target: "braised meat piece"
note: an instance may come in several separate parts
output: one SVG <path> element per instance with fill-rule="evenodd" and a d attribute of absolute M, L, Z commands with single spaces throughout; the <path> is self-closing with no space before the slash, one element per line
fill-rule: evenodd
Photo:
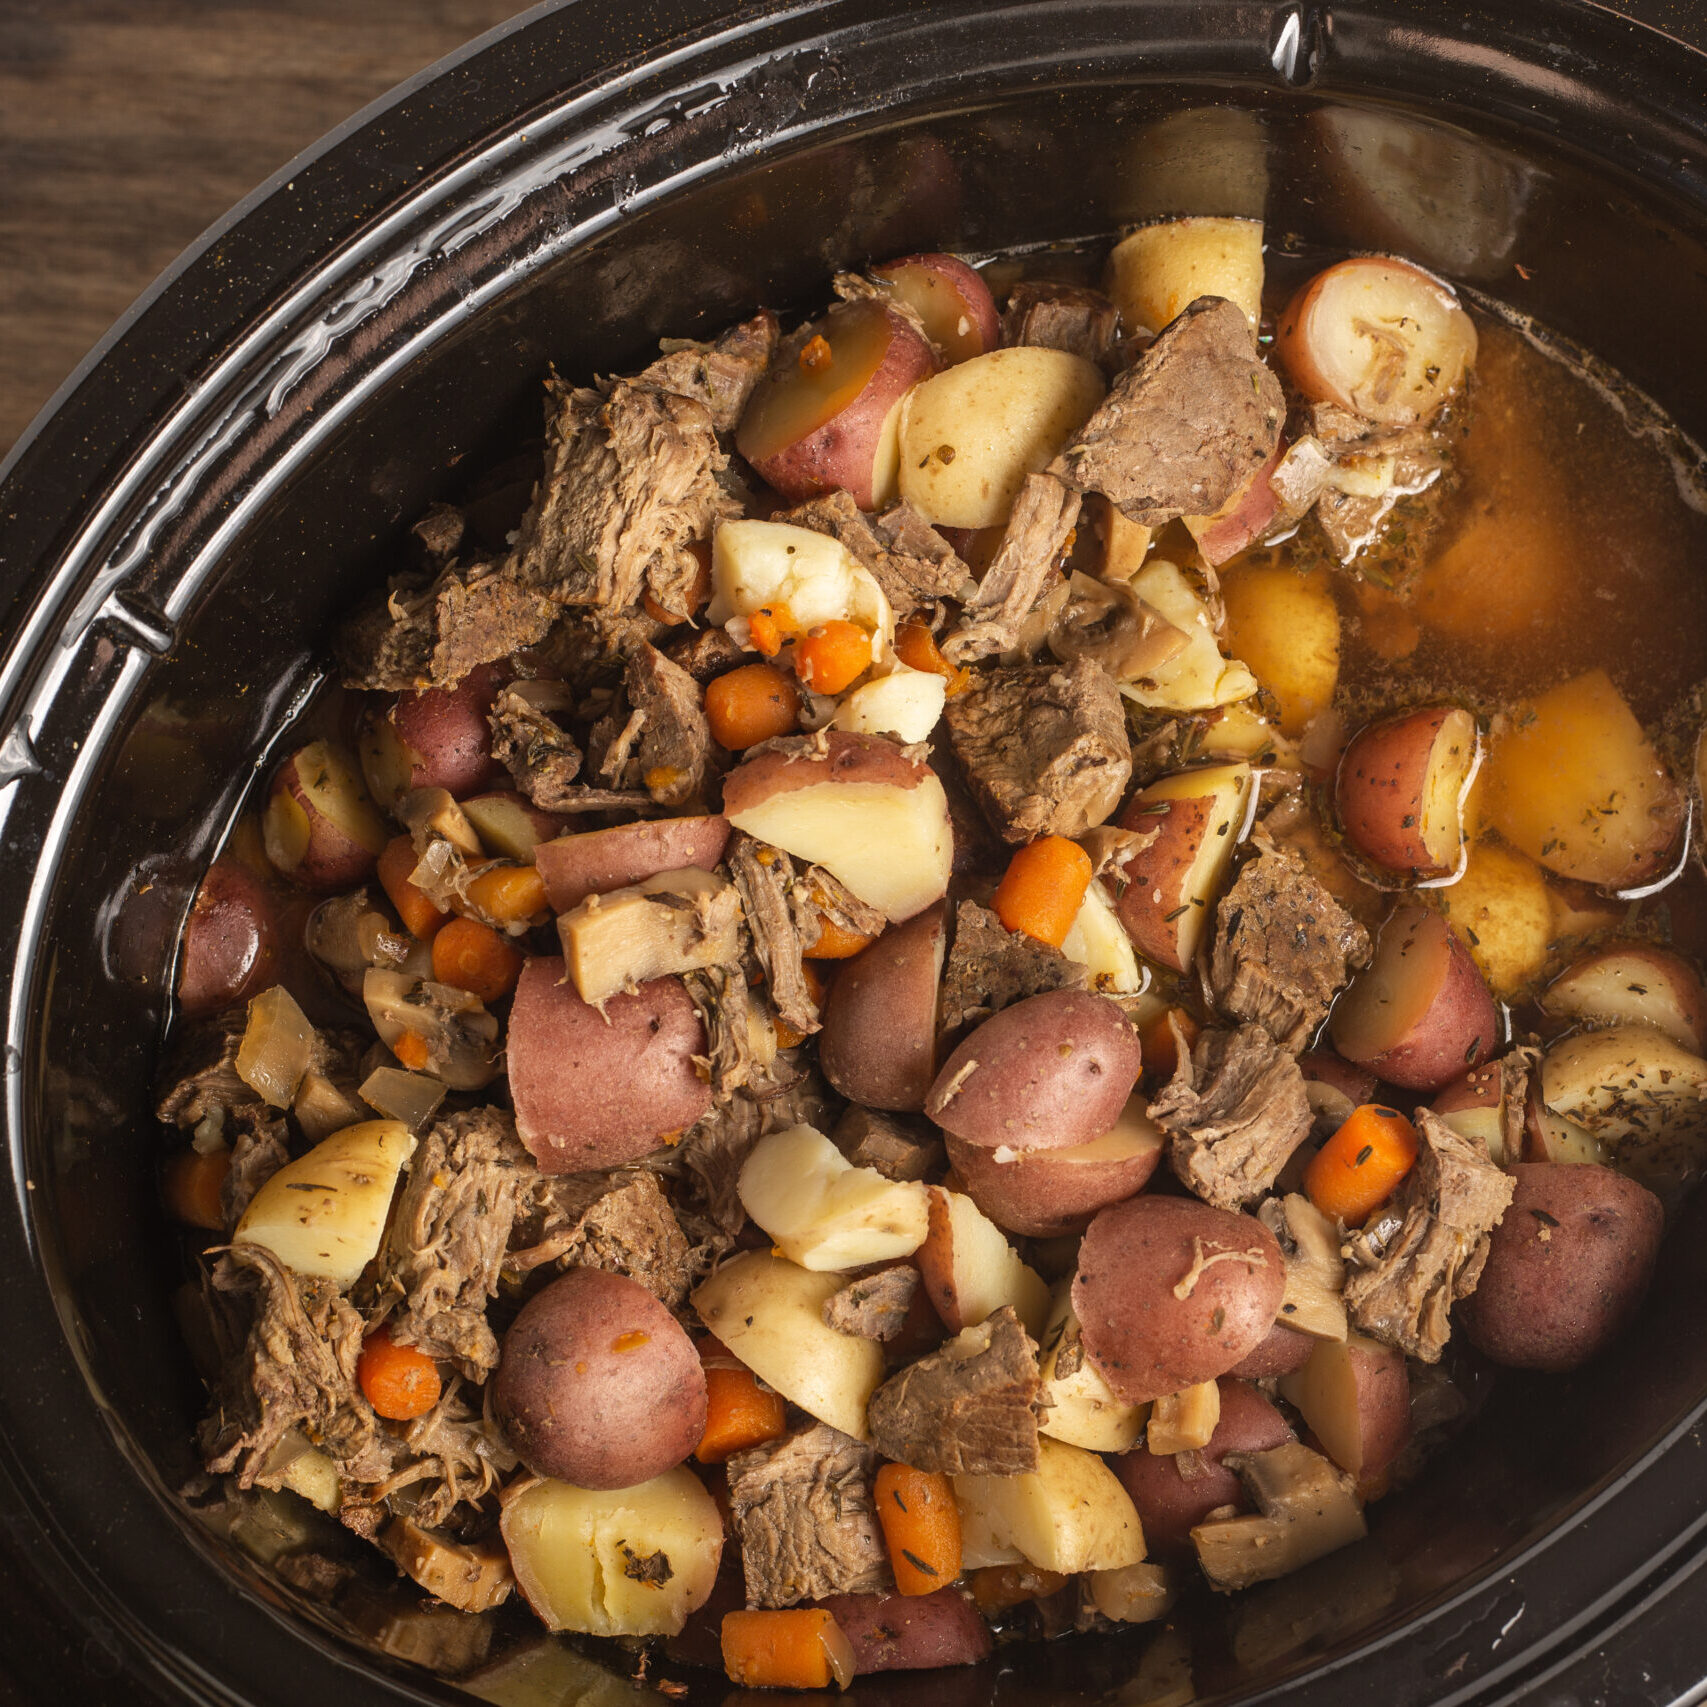
<path fill-rule="evenodd" d="M 155 1107 L 156 1118 L 190 1131 L 208 1123 L 209 1137 L 223 1136 L 226 1116 L 231 1110 L 251 1105 L 265 1111 L 267 1106 L 236 1073 L 236 1055 L 246 1027 L 246 1010 L 239 1007 L 185 1028 L 175 1043 L 163 1073 Z"/>
<path fill-rule="evenodd" d="M 770 1084 L 769 1061 L 761 1058 L 757 1041 L 770 1023 L 749 990 L 745 973 L 740 966 L 714 966 L 688 973 L 682 980 L 706 1031 L 707 1043 L 703 1069 L 715 1096 L 722 1101 L 745 1087 L 759 1088 Z"/>
<path fill-rule="evenodd" d="M 234 1230 L 258 1190 L 290 1160 L 289 1131 L 285 1119 L 256 1102 L 231 1109 L 226 1115 L 226 1131 L 231 1157 L 220 1189 L 221 1217 L 227 1230 Z"/>
<path fill-rule="evenodd" d="M 503 1261 L 504 1273 L 519 1277 L 550 1263 L 558 1268 L 591 1267 L 626 1275 L 645 1287 L 671 1310 L 681 1306 L 693 1281 L 690 1246 L 677 1217 L 655 1174 L 645 1171 L 599 1175 L 533 1176 L 528 1200 L 518 1211 L 515 1236 Z"/>
<path fill-rule="evenodd" d="M 564 682 L 538 679 L 515 682 L 497 694 L 488 715 L 494 757 L 508 768 L 519 791 L 542 810 L 567 814 L 649 806 L 653 798 L 642 786 L 604 787 L 579 781 L 585 767 L 581 747 L 563 720 L 572 711 L 573 695 Z M 625 749 L 616 773 L 621 776 L 628 757 Z"/>
<path fill-rule="evenodd" d="M 669 644 L 664 650 L 667 657 L 703 687 L 718 676 L 752 658 L 720 627 L 707 627 L 694 630 Z"/>
<path fill-rule="evenodd" d="M 906 1117 L 851 1104 L 843 1113 L 830 1136 L 853 1166 L 873 1168 L 887 1179 L 905 1181 L 929 1179 L 945 1165 L 945 1154 L 942 1140 L 911 1124 Z"/>
<path fill-rule="evenodd" d="M 631 704 L 644 721 L 633 762 L 639 783 L 659 806 L 680 809 L 704 796 L 714 747 L 700 684 L 686 671 L 649 644 L 639 645 L 630 653 L 624 674 L 624 685 Z"/>
<path fill-rule="evenodd" d="M 785 853 L 738 832 L 731 840 L 724 858 L 738 891 L 756 955 L 765 974 L 765 989 L 779 1020 L 802 1037 L 820 1030 L 820 1017 L 804 973 L 805 946 L 791 901 L 795 885 L 794 863 Z"/>
<path fill-rule="evenodd" d="M 777 515 L 774 520 L 835 537 L 878 582 L 898 619 L 936 601 L 961 595 L 971 582 L 970 571 L 945 540 L 909 502 L 901 501 L 879 516 L 864 515 L 847 492 L 839 488 Z"/>
<path fill-rule="evenodd" d="M 1374 1223 L 1352 1237 L 1343 1298 L 1356 1328 L 1427 1363 L 1437 1363 L 1450 1334 L 1449 1310 L 1455 1301 L 1473 1294 L 1488 1255 L 1490 1230 L 1500 1222 L 1515 1190 L 1513 1178 L 1494 1165 L 1480 1141 L 1462 1137 L 1425 1107 L 1413 1116 L 1420 1143 L 1417 1161 L 1387 1208 Z"/>
<path fill-rule="evenodd" d="M 636 382 L 699 401 L 708 410 L 714 430 L 725 434 L 734 432 L 752 392 L 769 365 L 779 340 L 779 323 L 773 312 L 763 310 L 748 320 L 736 324 L 708 343 L 694 340 L 679 341 L 637 376 Z"/>
<path fill-rule="evenodd" d="M 1101 491 L 1131 520 L 1154 528 L 1180 516 L 1213 513 L 1249 481 L 1276 450 L 1286 411 L 1280 382 L 1260 358 L 1245 312 L 1227 299 L 1203 296 L 1189 305 L 1112 386 L 1105 400 L 1049 470 L 1078 492 Z"/>
<path fill-rule="evenodd" d="M 845 1335 L 886 1342 L 900 1332 L 921 1276 L 918 1270 L 904 1263 L 854 1280 L 824 1302 L 821 1313 L 824 1323 Z"/>
<path fill-rule="evenodd" d="M 874 1511 L 871 1483 L 878 1459 L 873 1449 L 820 1422 L 731 1457 L 727 1462 L 731 1516 L 738 1539 L 749 1606 L 779 1608 L 839 1593 L 881 1593 L 893 1587 L 886 1552 Z"/>
<path fill-rule="evenodd" d="M 901 1370 L 875 1392 L 869 1404 L 872 1441 L 882 1457 L 929 1472 L 1001 1476 L 1035 1473 L 1039 1460 L 1036 1402 L 1040 1388 L 1037 1349 L 1011 1306 L 1005 1304 L 980 1324 L 966 1329 L 939 1349 Z"/>
<path fill-rule="evenodd" d="M 1150 1117 L 1168 1136 L 1169 1158 L 1176 1174 L 1200 1199 L 1235 1212 L 1267 1191 L 1291 1155 L 1311 1131 L 1312 1115 L 1298 1062 L 1260 1025 L 1246 1024 L 1233 1031 L 1210 1029 L 1202 1033 L 1189 1056 L 1182 1055 L 1172 1080 L 1150 1103 Z"/>
<path fill-rule="evenodd" d="M 1078 286 L 1037 280 L 1021 282 L 1013 289 L 1003 316 L 1003 343 L 1010 346 L 1034 346 L 1063 350 L 1102 366 L 1108 360 L 1118 328 L 1119 313 L 1115 304 L 1101 292 Z"/>
<path fill-rule="evenodd" d="M 1219 905 L 1209 980 L 1215 1005 L 1232 1020 L 1258 1022 L 1286 1049 L 1295 1053 L 1306 1046 L 1353 969 L 1367 965 L 1372 952 L 1368 933 L 1305 868 L 1299 856 L 1260 837 L 1260 853 L 1246 863 Z"/>
<path fill-rule="evenodd" d="M 945 961 L 939 1004 L 939 1031 L 944 1040 L 954 1038 L 1019 1000 L 1054 990 L 1084 987 L 1086 970 L 1066 957 L 1061 951 L 1022 932 L 1009 932 L 994 912 L 971 901 L 961 901 L 957 909 L 954 939 Z"/>
<path fill-rule="evenodd" d="M 1048 664 L 977 671 L 968 690 L 948 700 L 945 715 L 953 748 L 991 825 L 1009 843 L 1026 843 L 1048 834 L 1072 837 L 1107 819 L 1118 805 L 1130 773 L 1130 756 L 1120 695 L 1111 678 L 1091 661 L 1083 658 L 1070 668 Z"/>
<path fill-rule="evenodd" d="M 1079 514 L 1080 495 L 1049 474 L 1028 474 L 1013 505 L 1000 545 L 975 590 L 964 602 L 962 617 L 941 644 L 945 657 L 958 664 L 1007 652 L 1017 645 L 1026 618 L 1050 584 L 1059 581 L 1058 567 Z"/>

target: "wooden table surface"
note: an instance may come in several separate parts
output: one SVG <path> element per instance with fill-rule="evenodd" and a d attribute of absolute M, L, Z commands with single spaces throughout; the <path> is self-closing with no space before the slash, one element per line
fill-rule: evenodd
<path fill-rule="evenodd" d="M 404 78 L 527 7 L 520 0 L 0 0 L 0 457 L 103 333 L 182 248 L 300 150 Z"/>

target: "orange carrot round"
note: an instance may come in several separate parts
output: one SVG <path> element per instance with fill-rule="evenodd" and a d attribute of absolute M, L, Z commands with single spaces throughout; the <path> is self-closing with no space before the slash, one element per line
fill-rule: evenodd
<path fill-rule="evenodd" d="M 962 1552 L 961 1522 L 952 1486 L 946 1475 L 923 1472 L 895 1462 L 880 1466 L 873 1485 L 876 1508 L 899 1592 L 904 1596 L 928 1594 L 953 1582 L 960 1576 Z"/>
<path fill-rule="evenodd" d="M 487 917 L 506 923 L 537 919 L 550 911 L 543 877 L 534 865 L 511 865 L 494 863 L 481 870 L 469 881 L 466 891 L 469 904 Z"/>
<path fill-rule="evenodd" d="M 777 603 L 757 609 L 749 618 L 749 632 L 754 648 L 767 657 L 775 656 L 796 631 L 793 617 L 786 604 Z"/>
<path fill-rule="evenodd" d="M 391 840 L 379 857 L 377 875 L 406 929 L 420 940 L 430 940 L 450 915 L 440 910 L 429 897 L 408 880 L 419 861 L 409 835 L 401 835 Z"/>
<path fill-rule="evenodd" d="M 814 627 L 795 644 L 794 667 L 799 678 L 821 694 L 836 695 L 851 685 L 872 664 L 872 634 L 846 619 L 832 619 Z"/>
<path fill-rule="evenodd" d="M 874 937 L 845 929 L 819 913 L 820 928 L 818 937 L 804 952 L 809 958 L 836 960 L 850 958 L 860 952 L 874 941 Z"/>
<path fill-rule="evenodd" d="M 1094 865 L 1080 846 L 1060 836 L 1047 836 L 1016 851 L 992 899 L 992 908 L 1007 928 L 1059 948 L 1069 932 L 1092 879 Z"/>
<path fill-rule="evenodd" d="M 230 1151 L 223 1146 L 205 1153 L 191 1149 L 174 1156 L 167 1165 L 163 1181 L 163 1192 L 168 1210 L 178 1220 L 187 1225 L 214 1232 L 224 1232 L 225 1223 L 222 1205 L 222 1190 L 231 1159 Z"/>
<path fill-rule="evenodd" d="M 786 1407 L 780 1394 L 762 1389 L 751 1371 L 741 1367 L 725 1367 L 708 1364 L 705 1370 L 708 1403 L 705 1430 L 693 1456 L 702 1463 L 721 1463 L 731 1455 L 780 1436 L 786 1427 Z"/>
<path fill-rule="evenodd" d="M 1376 1104 L 1359 1105 L 1310 1161 L 1304 1176 L 1306 1196 L 1325 1215 L 1357 1225 L 1389 1198 L 1414 1165 L 1419 1145 L 1412 1124 L 1397 1111 Z"/>
<path fill-rule="evenodd" d="M 894 644 L 895 653 L 902 663 L 913 669 L 943 676 L 947 682 L 947 695 L 952 698 L 970 685 L 970 674 L 963 668 L 956 668 L 942 653 L 929 627 L 920 622 L 908 622 L 898 628 Z"/>
<path fill-rule="evenodd" d="M 437 982 L 468 991 L 484 1003 L 492 1003 L 510 992 L 519 977 L 524 959 L 507 938 L 480 921 L 456 917 L 437 931 L 432 943 L 432 975 Z"/>
<path fill-rule="evenodd" d="M 728 1679 L 746 1687 L 825 1688 L 833 1681 L 845 1689 L 855 1673 L 852 1646 L 829 1612 L 815 1608 L 732 1611 L 724 1615 L 720 1630 L 722 1655 Z"/>
<path fill-rule="evenodd" d="M 441 1377 L 434 1361 L 417 1348 L 396 1343 L 383 1325 L 367 1337 L 357 1363 L 357 1378 L 363 1393 L 376 1413 L 387 1420 L 408 1421 L 426 1414 L 438 1402 L 442 1389 Z"/>
<path fill-rule="evenodd" d="M 706 688 L 705 709 L 713 740 L 730 751 L 741 751 L 762 741 L 791 733 L 798 725 L 800 698 L 794 679 L 772 664 L 757 663 L 741 666 L 713 680 Z"/>
<path fill-rule="evenodd" d="M 431 1054 L 429 1046 L 420 1034 L 413 1032 L 403 1032 L 393 1046 L 393 1053 L 404 1068 L 414 1072 L 422 1072 L 428 1067 Z"/>
<path fill-rule="evenodd" d="M 1066 1586 L 1069 1579 L 1065 1575 L 1028 1564 L 983 1567 L 973 1573 L 969 1582 L 975 1604 L 986 1617 L 993 1617 L 1015 1606 L 1048 1597 Z"/>

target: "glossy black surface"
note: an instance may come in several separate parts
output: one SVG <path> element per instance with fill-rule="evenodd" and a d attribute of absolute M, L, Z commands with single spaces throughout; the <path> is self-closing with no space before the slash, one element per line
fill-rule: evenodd
<path fill-rule="evenodd" d="M 1267 211 L 1272 241 L 1399 247 L 1600 351 L 1696 437 L 1707 440 L 1707 61 L 1621 16 L 1584 6 L 1296 5 L 848 0 L 740 9 L 582 0 L 525 22 L 300 163 L 179 268 L 19 450 L 0 489 L 0 570 L 9 644 L 0 668 L 0 800 L 8 883 L 0 891 L 0 949 L 11 968 L 2 1088 L 14 1189 L 0 1213 L 11 1356 L 0 1384 L 0 1508 L 11 1580 L 0 1646 L 22 1700 L 289 1703 L 454 1699 L 451 1688 L 368 1652 L 206 1536 L 177 1505 L 198 1398 L 166 1302 L 179 1268 L 153 1194 L 156 1136 L 144 1112 L 172 934 L 196 870 L 281 718 L 309 685 L 330 618 L 388 565 L 411 516 L 535 433 L 542 370 L 622 370 L 654 341 L 810 295 L 833 266 L 927 245 L 974 251 L 1097 234 L 1149 213 Z M 1707 1675 L 1707 1626 L 1693 1614 L 1707 1487 L 1698 1416 L 1707 1386 L 1700 1209 L 1667 1245 L 1672 1278 L 1615 1359 L 1568 1381 L 1502 1383 L 1463 1453 L 1377 1513 L 1370 1542 L 1194 1626 L 1192 1658 L 1201 1695 L 1265 1688 L 1271 1701 L 1680 1701 Z M 1150 1631 L 1127 1639 L 1010 1651 L 979 1672 L 871 1680 L 859 1702 L 1129 1701 Z M 692 1699 L 723 1701 L 727 1686 L 707 1675 Z"/>

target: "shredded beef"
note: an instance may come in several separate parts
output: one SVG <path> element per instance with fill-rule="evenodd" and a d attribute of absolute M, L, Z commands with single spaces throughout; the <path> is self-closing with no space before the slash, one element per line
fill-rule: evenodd
<path fill-rule="evenodd" d="M 1489 1232 L 1500 1222 L 1514 1192 L 1514 1179 L 1494 1165 L 1480 1141 L 1463 1137 L 1424 1107 L 1414 1117 L 1420 1143 L 1416 1164 L 1378 1221 L 1351 1239 L 1344 1298 L 1353 1323 L 1362 1331 L 1430 1364 L 1438 1361 L 1449 1336 L 1451 1304 L 1474 1293 L 1489 1250 Z"/>
<path fill-rule="evenodd" d="M 846 1335 L 880 1341 L 887 1341 L 900 1332 L 921 1276 L 918 1270 L 904 1263 L 852 1281 L 824 1302 L 821 1314 L 826 1325 Z"/>
<path fill-rule="evenodd" d="M 655 1174 L 645 1171 L 604 1175 L 536 1176 L 531 1203 L 525 1230 L 527 1245 L 511 1249 L 503 1262 L 506 1274 L 523 1275 L 551 1262 L 559 1268 L 591 1267 L 629 1276 L 674 1310 L 684 1302 L 693 1279 L 689 1242 Z"/>
<path fill-rule="evenodd" d="M 459 1378 L 450 1377 L 436 1406 L 406 1426 L 399 1463 L 385 1483 L 361 1490 L 354 1499 L 347 1488 L 341 1520 L 373 1538 L 387 1510 L 382 1502 L 405 1486 L 413 1490 L 413 1516 L 423 1527 L 436 1528 L 447 1523 L 461 1506 L 476 1504 L 494 1491 L 502 1476 L 517 1468 L 518 1461 L 494 1423 L 472 1407 Z"/>
<path fill-rule="evenodd" d="M 907 1366 L 878 1389 L 870 1401 L 869 1420 L 873 1443 L 882 1457 L 934 1473 L 1009 1476 L 1036 1472 L 1039 1460 L 1036 1403 L 1040 1388 L 1037 1349 L 1010 1305 L 1003 1305 L 982 1323 L 966 1329 L 940 1349 Z"/>
<path fill-rule="evenodd" d="M 775 314 L 763 309 L 757 315 L 728 329 L 711 342 L 681 341 L 637 376 L 636 382 L 696 400 L 707 408 L 714 428 L 721 433 L 734 432 L 752 392 L 769 365 L 779 340 L 779 325 Z"/>
<path fill-rule="evenodd" d="M 1280 383 L 1260 358 L 1244 310 L 1224 298 L 1201 297 L 1189 305 L 1114 384 L 1105 400 L 1049 470 L 1077 491 L 1101 491 L 1132 521 L 1155 528 L 1177 516 L 1212 514 L 1254 476 L 1277 448 L 1286 409 Z"/>
<path fill-rule="evenodd" d="M 1292 1153 L 1310 1133 L 1313 1117 L 1298 1064 L 1261 1025 L 1246 1024 L 1233 1031 L 1206 1029 L 1189 1056 L 1183 1054 L 1172 1080 L 1150 1104 L 1150 1117 L 1169 1137 L 1169 1157 L 1177 1177 L 1202 1199 L 1234 1212 L 1267 1191 Z"/>
<path fill-rule="evenodd" d="M 718 676 L 752 658 L 720 627 L 706 627 L 691 631 L 688 635 L 671 642 L 665 649 L 665 655 L 703 687 Z"/>
<path fill-rule="evenodd" d="M 1353 969 L 1367 965 L 1372 951 L 1368 933 L 1305 868 L 1301 858 L 1269 841 L 1244 867 L 1220 903 L 1210 967 L 1210 986 L 1216 1006 L 1231 1019 L 1262 1024 L 1283 1048 L 1295 1052 L 1306 1046 Z"/>
<path fill-rule="evenodd" d="M 964 602 L 962 617 L 943 642 L 942 651 L 951 662 L 962 663 L 1011 651 L 1019 642 L 1022 625 L 1048 587 L 1059 582 L 1058 565 L 1080 512 L 1080 494 L 1049 474 L 1029 474 L 1015 500 L 999 546 L 976 589 Z"/>
<path fill-rule="evenodd" d="M 494 757 L 508 768 L 519 790 L 541 810 L 565 813 L 651 806 L 652 796 L 643 787 L 599 787 L 577 781 L 584 767 L 581 747 L 560 719 L 570 710 L 570 694 L 565 684 L 541 679 L 515 683 L 498 693 L 489 714 Z"/>
<path fill-rule="evenodd" d="M 217 1123 L 216 1136 L 223 1133 L 225 1117 L 230 1110 L 248 1105 L 265 1108 L 257 1094 L 236 1074 L 236 1055 L 246 1027 L 246 1009 L 239 1007 L 185 1028 L 175 1043 L 162 1075 L 163 1088 L 157 1094 L 156 1117 L 185 1129 L 195 1129 L 212 1116 Z"/>
<path fill-rule="evenodd" d="M 1021 282 L 1013 289 L 1003 316 L 1003 340 L 1005 345 L 1043 347 L 1067 351 L 1099 365 L 1108 362 L 1118 327 L 1119 313 L 1115 304 L 1100 292 L 1082 287 L 1038 280 Z"/>
<path fill-rule="evenodd" d="M 802 934 L 791 901 L 796 882 L 792 859 L 780 850 L 738 832 L 730 841 L 725 857 L 732 878 L 740 894 L 755 953 L 765 974 L 765 990 L 779 1020 L 803 1037 L 819 1031 L 821 1020 L 805 976 Z"/>
<path fill-rule="evenodd" d="M 940 599 L 960 596 L 971 583 L 970 571 L 949 544 L 908 501 L 901 501 L 879 516 L 865 516 L 845 490 L 837 489 L 775 516 L 775 520 L 835 537 L 878 582 L 898 619 Z"/>
<path fill-rule="evenodd" d="M 287 1124 L 282 1115 L 275 1115 L 258 1103 L 229 1110 L 226 1125 L 231 1157 L 220 1189 L 221 1219 L 228 1232 L 235 1229 L 258 1190 L 290 1160 Z"/>
<path fill-rule="evenodd" d="M 994 912 L 971 901 L 961 901 L 957 909 L 954 939 L 946 958 L 939 1002 L 939 1031 L 944 1040 L 951 1039 L 1021 999 L 1055 990 L 1081 988 L 1086 984 L 1086 969 L 1066 957 L 1061 951 L 1026 934 L 1008 931 Z"/>
<path fill-rule="evenodd" d="M 708 1037 L 705 1056 L 695 1061 L 720 1102 L 745 1087 L 769 1084 L 768 1063 L 760 1058 L 755 1038 L 769 1022 L 750 992 L 744 972 L 739 966 L 716 966 L 689 972 L 682 979 Z"/>
<path fill-rule="evenodd" d="M 873 1110 L 852 1103 L 843 1113 L 830 1136 L 852 1164 L 873 1169 L 888 1179 L 902 1181 L 927 1180 L 941 1170 L 946 1158 L 942 1140 L 914 1126 L 905 1116 Z"/>
<path fill-rule="evenodd" d="M 833 1594 L 886 1592 L 893 1584 L 874 1508 L 871 1481 L 877 1465 L 875 1451 L 821 1422 L 730 1458 L 727 1467 L 732 1520 L 739 1542 L 749 1606 L 783 1607 Z"/>
<path fill-rule="evenodd" d="M 968 690 L 947 701 L 945 713 L 953 748 L 988 819 L 1005 841 L 1023 844 L 1049 834 L 1072 837 L 1107 819 L 1118 805 L 1130 773 L 1130 756 L 1120 695 L 1111 678 L 1088 659 L 1071 666 L 1024 665 L 977 672 Z"/>
<path fill-rule="evenodd" d="M 661 807 L 681 808 L 704 796 L 714 745 L 705 711 L 703 690 L 691 675 L 649 644 L 641 644 L 630 654 L 623 679 L 631 703 L 644 720 L 634 761 L 638 782 Z"/>

